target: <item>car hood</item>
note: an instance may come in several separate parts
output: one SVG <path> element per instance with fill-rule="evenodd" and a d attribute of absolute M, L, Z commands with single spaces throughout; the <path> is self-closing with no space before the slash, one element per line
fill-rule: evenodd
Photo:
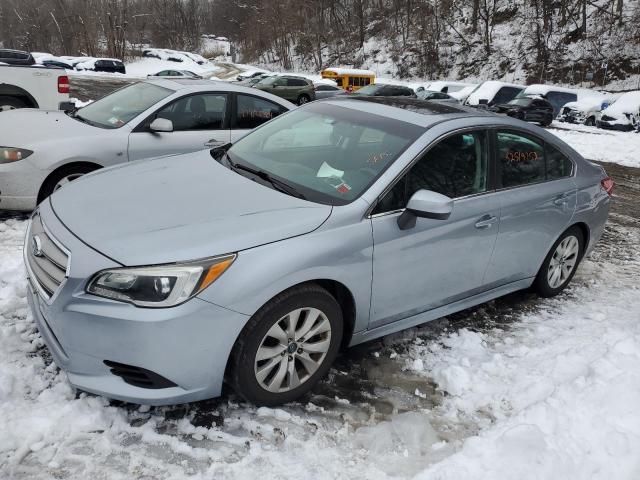
<path fill-rule="evenodd" d="M 76 136 L 101 135 L 107 130 L 91 126 L 85 123 L 75 120 L 60 110 L 17 109 L 0 113 L 0 145 L 21 148 L 33 149 L 33 147 L 41 143 L 52 140 L 69 139 Z"/>
<path fill-rule="evenodd" d="M 70 231 L 91 247 L 123 265 L 146 265 L 190 260 L 239 251 L 310 232 L 319 227 L 330 215 L 332 207 L 299 199 L 257 183 L 232 171 L 216 162 L 207 151 L 141 161 L 117 166 L 90 174 L 58 190 L 50 199 L 53 210 Z"/>

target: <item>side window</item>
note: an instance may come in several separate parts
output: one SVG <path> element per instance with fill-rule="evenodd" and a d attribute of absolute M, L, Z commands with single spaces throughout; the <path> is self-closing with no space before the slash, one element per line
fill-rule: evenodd
<path fill-rule="evenodd" d="M 513 87 L 502 87 L 496 94 L 493 100 L 493 104 L 501 104 L 506 103 L 513 99 L 521 90 Z"/>
<path fill-rule="evenodd" d="M 227 94 L 198 94 L 184 97 L 176 101 L 159 111 L 156 116 L 158 118 L 165 118 L 171 120 L 175 131 L 212 130 L 222 129 L 224 122 L 226 112 L 227 98 Z"/>
<path fill-rule="evenodd" d="M 541 142 L 519 133 L 502 131 L 498 131 L 496 136 L 497 140 L 497 155 L 496 159 L 500 170 L 499 176 L 501 180 L 501 185 L 505 188 L 535 183 L 540 182 L 545 180 L 545 161 L 544 148 Z"/>
<path fill-rule="evenodd" d="M 270 101 L 247 95 L 238 94 L 237 97 L 237 106 L 236 123 L 235 128 L 240 129 L 252 129 L 273 118 L 285 112 L 285 108 Z"/>
<path fill-rule="evenodd" d="M 405 207 L 408 200 L 418 190 L 424 189 L 436 192 L 454 198 L 485 192 L 488 187 L 488 154 L 487 137 L 484 132 L 465 132 L 447 137 L 428 150 L 409 171 L 380 201 L 373 211 L 374 214 L 401 209 Z"/>
<path fill-rule="evenodd" d="M 546 166 L 547 180 L 553 180 L 571 176 L 573 168 L 572 162 L 561 152 L 556 148 L 547 143 L 545 146 L 547 164 Z"/>

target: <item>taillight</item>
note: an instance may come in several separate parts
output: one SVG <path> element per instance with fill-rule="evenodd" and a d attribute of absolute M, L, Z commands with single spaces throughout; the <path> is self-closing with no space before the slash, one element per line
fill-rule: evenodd
<path fill-rule="evenodd" d="M 68 94 L 69 92 L 69 80 L 68 76 L 59 76 L 58 79 L 58 92 L 60 93 L 64 93 Z"/>
<path fill-rule="evenodd" d="M 613 179 L 609 177 L 607 177 L 601 181 L 601 185 L 608 195 L 611 196 L 613 195 L 615 187 L 615 183 Z"/>

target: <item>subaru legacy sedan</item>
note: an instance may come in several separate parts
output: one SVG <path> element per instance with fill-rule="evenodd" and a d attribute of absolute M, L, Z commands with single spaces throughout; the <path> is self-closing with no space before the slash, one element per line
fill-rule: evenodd
<path fill-rule="evenodd" d="M 137 83 L 121 89 L 74 112 L 51 111 L 24 109 L 3 112 L 0 116 L 0 209 L 29 211 L 58 188 L 94 170 L 133 160 L 204 150 L 209 144 L 234 142 L 253 128 L 295 107 L 292 103 L 266 92 L 227 83 L 207 80 L 177 80 L 159 79 Z"/>
<path fill-rule="evenodd" d="M 29 224 L 24 252 L 30 285 L 28 297 L 36 323 L 54 358 L 77 389 L 129 402 L 158 405 L 193 401 L 219 396 L 225 381 L 243 398 L 258 405 L 276 405 L 299 398 L 326 374 L 340 349 L 411 327 L 530 286 L 543 296 L 557 295 L 569 284 L 582 258 L 588 254 L 603 233 L 614 185 L 602 168 L 587 161 L 552 134 L 518 120 L 460 106 L 414 99 L 345 96 L 306 105 L 268 122 L 232 145 L 164 159 L 145 160 L 95 172 L 60 189 L 39 206 Z"/>

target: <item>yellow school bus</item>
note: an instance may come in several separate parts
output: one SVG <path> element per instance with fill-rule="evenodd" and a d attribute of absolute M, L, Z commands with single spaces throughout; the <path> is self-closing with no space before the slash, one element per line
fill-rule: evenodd
<path fill-rule="evenodd" d="M 355 91 L 364 86 L 375 83 L 375 73 L 369 70 L 342 68 L 327 68 L 321 72 L 322 78 L 329 79 L 335 81 L 338 86 L 348 91 Z"/>

